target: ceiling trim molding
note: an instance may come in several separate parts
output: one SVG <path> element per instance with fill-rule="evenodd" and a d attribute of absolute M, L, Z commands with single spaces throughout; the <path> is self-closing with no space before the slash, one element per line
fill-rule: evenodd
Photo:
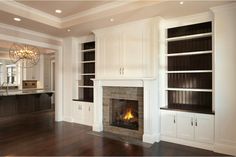
<path fill-rule="evenodd" d="M 24 18 L 30 19 L 39 22 L 44 23 L 51 26 L 58 28 L 61 28 L 61 19 L 57 17 L 51 15 L 39 10 L 33 8 L 22 4 L 14 1 L 0 1 L 0 6 L 1 4 L 0 10 L 13 14 L 17 16 L 21 16 Z"/>
<path fill-rule="evenodd" d="M 63 40 L 62 38 L 57 37 L 42 33 L 30 30 L 20 27 L 18 27 L 11 25 L 0 23 L 0 28 L 8 29 L 10 30 L 17 31 L 23 33 L 32 34 L 30 35 L 35 35 L 35 36 L 49 39 L 54 40 L 60 42 L 64 41 Z"/>
<path fill-rule="evenodd" d="M 236 8 L 236 2 L 234 3 L 232 3 L 224 5 L 213 7 L 209 9 L 214 12 L 226 10 L 224 9 L 232 9 Z"/>
<path fill-rule="evenodd" d="M 65 20 L 65 17 L 62 21 L 62 25 L 60 25 L 64 28 L 67 28 L 72 26 L 75 25 L 83 24 L 84 23 L 89 22 L 92 20 L 109 17 L 122 13 L 131 11 L 145 7 L 151 6 L 152 5 L 159 4 L 166 1 L 162 0 L 150 1 L 148 1 L 144 3 L 138 3 L 143 1 L 142 0 L 133 0 L 128 2 L 118 3 L 121 5 L 113 4 L 116 2 L 114 2 L 108 6 L 101 6 L 101 7 L 94 9 L 92 9 L 85 11 L 89 14 L 83 14 L 83 16 L 80 15 L 71 17 Z M 113 11 L 108 14 L 107 13 L 104 17 L 104 12 L 108 11 L 112 11 L 111 10 Z M 120 10 L 115 9 L 122 6 L 126 6 Z M 99 15 L 100 12 L 103 15 Z M 93 15 L 95 14 L 96 16 Z M 112 10 L 113 9 L 115 10 Z M 90 12 L 87 12 L 88 11 Z"/>
<path fill-rule="evenodd" d="M 77 13 L 73 15 L 68 16 L 61 19 L 63 21 L 61 22 L 66 22 L 80 18 L 94 14 L 101 12 L 103 12 L 107 10 L 113 9 L 118 7 L 139 1 L 141 0 L 129 0 L 127 1 L 120 1 L 110 2 L 106 4 L 104 4 L 100 6 L 93 8 L 83 11 Z"/>
<path fill-rule="evenodd" d="M 28 44 L 38 46 L 44 48 L 49 48 L 58 50 L 62 48 L 62 46 L 59 46 L 50 44 L 43 42 L 35 41 L 27 39 L 25 39 L 18 37 L 12 36 L 1 34 L 0 35 L 0 40 L 3 40 L 11 42 L 17 42 L 23 44 Z"/>
<path fill-rule="evenodd" d="M 190 15 L 178 17 L 170 19 L 164 21 L 163 25 L 165 28 L 169 28 L 177 26 L 181 26 L 186 25 L 198 23 L 210 21 L 214 20 L 213 19 L 212 13 L 209 11 L 205 12 L 204 12 Z"/>
<path fill-rule="evenodd" d="M 125 1 L 115 0 L 117 1 L 107 3 L 100 6 L 96 7 L 83 11 L 77 13 L 73 15 L 62 18 L 57 17 L 39 10 L 20 3 L 13 0 L 11 1 L 0 1 L 1 6 L 0 10 L 28 19 L 48 25 L 59 29 L 67 28 L 69 27 L 91 21 L 91 19 L 95 19 L 104 18 L 104 14 L 103 16 L 98 16 L 97 14 L 112 10 L 124 6 L 124 9 L 120 10 L 121 11 L 117 10 L 111 14 L 108 14 L 107 17 L 115 15 L 120 13 L 124 10 L 125 12 L 130 11 L 137 9 L 155 4 L 162 2 L 164 2 L 164 0 L 147 1 L 148 2 L 143 3 L 142 4 L 143 0 L 129 0 Z M 96 17 L 93 16 L 96 15 Z"/>

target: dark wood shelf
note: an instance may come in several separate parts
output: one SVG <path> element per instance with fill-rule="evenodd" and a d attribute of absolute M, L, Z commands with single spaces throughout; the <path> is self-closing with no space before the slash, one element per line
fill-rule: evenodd
<path fill-rule="evenodd" d="M 210 72 L 208 73 L 169 73 L 168 76 L 168 88 L 180 88 L 197 89 L 212 89 L 212 73 Z"/>
<path fill-rule="evenodd" d="M 88 86 L 93 87 L 93 81 L 90 80 L 94 78 L 95 78 L 95 41 L 90 41 L 92 42 L 88 42 L 82 43 L 81 48 L 82 46 L 81 55 L 81 59 L 82 57 L 81 63 L 82 73 L 85 74 L 92 74 L 90 75 L 81 75 L 82 79 L 78 89 L 79 92 L 78 99 L 79 97 L 78 101 L 91 102 L 93 102 L 93 88 L 87 88 Z"/>
<path fill-rule="evenodd" d="M 183 111 L 212 114 L 212 74 L 212 23 L 210 22 L 196 24 L 178 27 L 168 29 L 168 40 L 167 49 L 168 71 L 172 71 L 173 73 L 167 73 L 168 83 L 167 91 L 168 103 L 167 107 L 162 108 L 162 109 Z M 186 71 L 209 71 L 207 72 L 201 73 L 195 72 L 189 73 Z M 182 90 L 171 90 L 169 89 L 184 89 Z M 177 71 L 184 71 L 180 73 Z M 201 53 L 202 52 L 209 52 L 207 53 Z M 178 73 L 174 73 L 175 71 Z"/>
<path fill-rule="evenodd" d="M 212 23 L 210 22 L 203 22 L 205 23 L 201 23 L 190 25 L 189 25 L 178 27 L 168 29 L 168 38 L 178 37 L 182 36 L 191 35 L 197 34 L 208 33 L 212 32 Z"/>
<path fill-rule="evenodd" d="M 91 102 L 92 104 L 93 101 L 86 100 L 82 99 L 72 99 L 72 101 L 76 101 L 87 102 Z"/>
<path fill-rule="evenodd" d="M 168 71 L 178 71 L 195 70 L 212 70 L 212 54 L 201 54 L 199 55 L 194 55 L 180 56 L 168 57 Z"/>
<path fill-rule="evenodd" d="M 82 50 L 96 49 L 95 48 L 95 41 L 90 41 L 92 42 L 87 42 L 82 44 Z"/>

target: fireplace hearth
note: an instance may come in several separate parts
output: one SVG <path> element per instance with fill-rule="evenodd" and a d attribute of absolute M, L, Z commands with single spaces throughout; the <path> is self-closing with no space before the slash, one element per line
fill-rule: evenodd
<path fill-rule="evenodd" d="M 133 100 L 119 99 L 112 99 L 111 102 L 112 107 L 110 108 L 112 109 L 111 114 L 112 119 L 111 121 L 111 125 L 114 126 L 130 129 L 134 130 L 138 130 L 139 126 L 138 119 L 139 119 L 138 112 L 138 101 Z"/>

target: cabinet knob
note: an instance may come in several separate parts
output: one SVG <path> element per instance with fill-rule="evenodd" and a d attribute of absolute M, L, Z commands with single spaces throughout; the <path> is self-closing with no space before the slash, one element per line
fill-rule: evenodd
<path fill-rule="evenodd" d="M 193 118 L 191 118 L 191 126 L 193 126 Z"/>
<path fill-rule="evenodd" d="M 122 75 L 124 75 L 124 68 L 122 68 Z"/>
<path fill-rule="evenodd" d="M 197 122 L 197 118 L 195 121 L 195 126 L 198 126 Z"/>
<path fill-rule="evenodd" d="M 176 121 L 175 116 L 174 115 L 174 120 L 173 121 L 175 125 Z"/>

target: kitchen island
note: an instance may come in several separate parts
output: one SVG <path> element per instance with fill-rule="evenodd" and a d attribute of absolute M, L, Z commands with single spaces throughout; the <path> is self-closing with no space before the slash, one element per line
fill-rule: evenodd
<path fill-rule="evenodd" d="M 53 91 L 43 90 L 11 90 L 9 91 L 1 91 L 0 94 L 0 117 L 13 116 L 17 116 L 17 115 L 30 113 L 37 112 L 41 111 L 54 110 L 53 104 L 51 103 L 51 99 L 54 92 Z"/>

